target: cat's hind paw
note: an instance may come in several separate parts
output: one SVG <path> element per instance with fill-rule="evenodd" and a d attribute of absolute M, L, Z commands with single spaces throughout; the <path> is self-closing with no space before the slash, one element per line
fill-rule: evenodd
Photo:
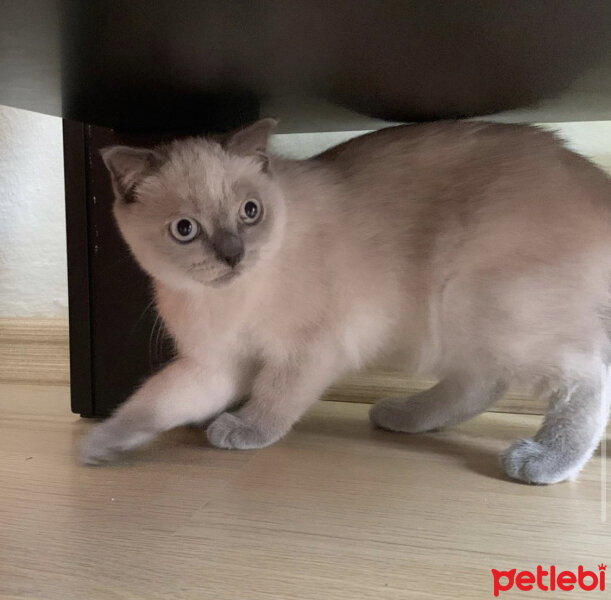
<path fill-rule="evenodd" d="M 225 412 L 216 418 L 208 427 L 206 432 L 208 440 L 215 447 L 227 449 L 255 449 L 264 447 L 269 445 L 276 441 L 280 436 L 275 436 L 271 430 L 266 431 L 254 424 L 248 423 L 236 413 Z"/>
<path fill-rule="evenodd" d="M 413 398 L 395 398 L 394 397 L 380 400 L 372 406 L 369 412 L 369 417 L 372 424 L 379 428 L 389 431 L 411 433 L 420 433 L 428 431 L 434 428 L 428 422 L 426 416 L 426 412 L 422 410 L 420 403 Z"/>
<path fill-rule="evenodd" d="M 514 479 L 533 484 L 551 484 L 575 478 L 581 468 L 582 464 L 576 465 L 572 464 L 567 455 L 560 450 L 550 448 L 532 439 L 526 438 L 517 441 L 501 454 L 501 463 L 508 476 Z"/>

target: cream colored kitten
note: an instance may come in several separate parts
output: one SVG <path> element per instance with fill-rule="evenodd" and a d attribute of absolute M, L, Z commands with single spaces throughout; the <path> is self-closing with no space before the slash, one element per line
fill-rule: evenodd
<path fill-rule="evenodd" d="M 549 411 L 534 438 L 517 441 L 503 454 L 503 464 L 510 477 L 536 483 L 551 483 L 574 477 L 592 454 L 605 428 L 609 407 L 602 405 L 600 372 L 610 359 L 611 181 L 585 159 L 565 149 L 552 135 L 526 126 L 449 122 L 388 128 L 344 143 L 310 160 L 285 161 L 267 154 L 267 140 L 276 122 L 268 118 L 232 135 L 224 143 L 197 137 L 150 150 L 115 146 L 102 152 L 114 184 L 116 220 L 135 257 L 154 280 L 158 309 L 177 344 L 178 358 L 146 382 L 111 418 L 93 430 L 82 443 L 82 461 L 96 465 L 153 438 L 157 433 L 183 424 L 215 418 L 206 431 L 211 444 L 224 448 L 260 448 L 279 440 L 336 378 L 374 362 L 411 371 L 438 374 L 438 385 L 414 397 L 382 400 L 370 411 L 373 422 L 382 428 L 415 433 L 455 424 L 488 408 L 512 382 L 529 383 L 551 398 Z M 249 400 L 233 413 L 228 411 L 243 396 Z"/>

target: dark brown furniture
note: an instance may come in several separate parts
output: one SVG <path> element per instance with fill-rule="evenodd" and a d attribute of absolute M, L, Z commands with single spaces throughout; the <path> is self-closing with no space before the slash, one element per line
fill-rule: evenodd
<path fill-rule="evenodd" d="M 64 117 L 71 342 L 72 409 L 85 416 L 103 416 L 126 397 L 139 380 L 156 368 L 172 352 L 167 343 L 158 349 L 154 313 L 146 308 L 149 302 L 148 283 L 133 262 L 112 223 L 110 187 L 96 150 L 109 143 L 151 143 L 176 135 L 224 130 L 246 123 L 262 115 L 280 116 L 284 132 L 376 128 L 384 119 L 402 121 L 472 116 L 531 106 L 522 118 L 551 121 L 611 118 L 611 4 L 606 0 L 452 0 L 199 0 L 195 1 L 89 0 L 1 0 L 0 5 L 0 103 Z"/>

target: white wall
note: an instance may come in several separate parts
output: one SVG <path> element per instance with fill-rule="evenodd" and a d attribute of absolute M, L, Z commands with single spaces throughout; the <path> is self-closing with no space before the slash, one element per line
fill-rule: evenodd
<path fill-rule="evenodd" d="M 590 122 L 572 122 L 540 125 L 542 127 L 556 131 L 559 136 L 565 140 L 567 146 L 573 150 L 582 154 L 590 159 L 611 174 L 611 121 L 592 121 Z"/>
<path fill-rule="evenodd" d="M 66 317 L 67 311 L 66 251 L 65 246 L 62 138 L 60 119 L 0 106 L 0 316 L 27 316 Z M 586 155 L 611 172 L 611 122 L 581 122 L 577 123 L 549 124 L 544 126 L 557 130 L 573 149 Z M 362 132 L 330 132 L 314 134 L 286 134 L 275 136 L 273 140 L 274 150 L 288 156 L 303 157 L 313 154 Z"/>
<path fill-rule="evenodd" d="M 0 316 L 34 316 L 65 317 L 67 313 L 67 291 L 64 204 L 62 136 L 60 119 L 0 106 Z"/>

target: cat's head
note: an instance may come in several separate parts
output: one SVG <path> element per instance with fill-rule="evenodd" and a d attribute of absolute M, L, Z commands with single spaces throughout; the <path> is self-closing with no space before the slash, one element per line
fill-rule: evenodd
<path fill-rule="evenodd" d="M 219 286 L 228 283 L 273 254 L 280 245 L 285 225 L 285 206 L 283 194 L 274 176 L 267 153 L 268 139 L 277 122 L 272 119 L 263 119 L 246 128 L 230 135 L 222 142 L 201 138 L 190 138 L 152 149 L 113 146 L 102 150 L 102 157 L 111 175 L 115 196 L 114 213 L 121 232 L 141 266 L 153 277 L 173 288 L 186 288 L 199 285 Z"/>

